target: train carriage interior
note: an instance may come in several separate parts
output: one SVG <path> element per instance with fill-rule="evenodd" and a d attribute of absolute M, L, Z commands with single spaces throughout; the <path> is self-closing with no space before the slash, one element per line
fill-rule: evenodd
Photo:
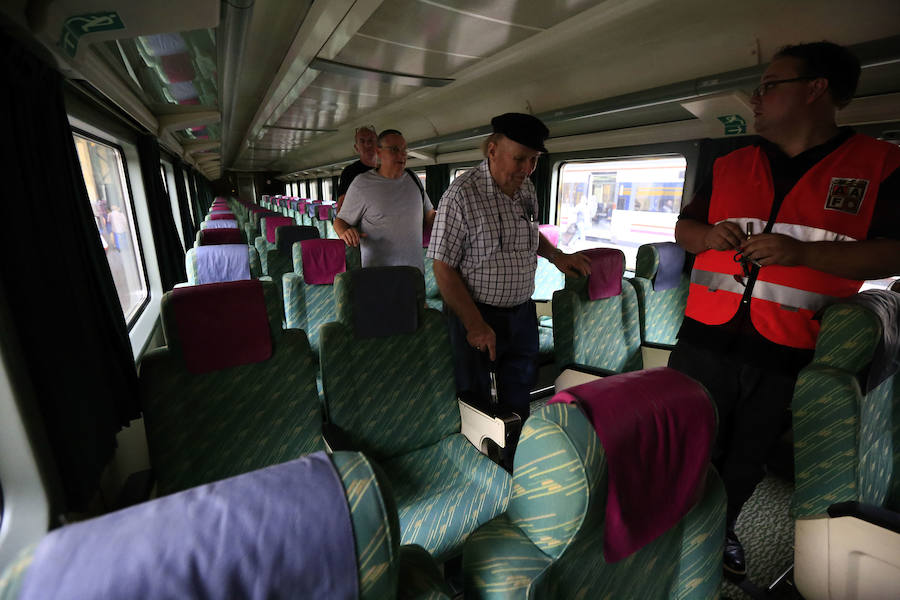
<path fill-rule="evenodd" d="M 0 599 L 37 598 L 55 576 L 78 598 L 75 567 L 106 581 L 106 597 L 138 589 L 98 573 L 116 572 L 113 548 L 132 548 L 145 585 L 154 578 L 152 557 L 177 540 L 180 552 L 202 552 L 202 527 L 189 510 L 228 497 L 248 527 L 271 530 L 239 490 L 269 490 L 283 502 L 276 475 L 302 486 L 326 471 L 338 502 L 305 490 L 303 527 L 324 527 L 335 504 L 343 508 L 343 547 L 324 529 L 331 555 L 349 554 L 336 579 L 355 578 L 351 598 L 896 598 L 900 596 L 900 398 L 892 376 L 875 387 L 866 384 L 871 362 L 889 333 L 864 309 L 842 305 L 824 311 L 815 360 L 802 371 L 794 393 L 792 423 L 737 524 L 749 565 L 744 579 L 723 577 L 724 491 L 711 465 L 686 516 L 626 559 L 612 561 L 600 551 L 612 461 L 581 408 L 549 400 L 571 386 L 586 383 L 595 390 L 632 377 L 635 396 L 661 403 L 708 397 L 664 370 L 686 308 L 691 256 L 671 287 L 656 286 L 667 266 L 679 212 L 711 174 L 715 158 L 754 142 L 753 92 L 774 53 L 787 44 L 828 40 L 852 49 L 863 67 L 855 98 L 838 113 L 838 125 L 900 145 L 900 3 L 895 0 L 678 0 L 199 0 L 185 1 L 4 0 L 0 6 L 0 65 L 6 231 L 0 285 Z M 590 251 L 617 289 L 596 298 L 585 278 L 567 277 L 538 257 L 534 293 L 540 338 L 539 366 L 527 419 L 455 396 L 443 301 L 428 257 L 425 271 L 361 269 L 359 251 L 340 242 L 334 221 L 341 171 L 355 160 L 358 128 L 399 129 L 408 145 L 407 165 L 436 209 L 451 182 L 479 164 L 492 117 L 511 112 L 535 115 L 551 130 L 532 176 L 541 232 L 564 252 Z M 175 593 L 208 597 L 249 597 L 254 583 L 274 581 L 271 566 L 238 561 Z M 66 530 L 72 565 L 47 567 L 41 539 Z M 192 525 L 167 541 L 136 522 L 160 517 Z M 339 587 L 308 587 L 299 574 L 284 597 L 337 597 Z M 325 545 L 314 562 L 285 561 L 285 568 L 324 569 Z M 134 534 L 123 547 L 104 542 L 117 527 Z M 212 578 L 231 581 L 238 571 L 249 587 L 217 588 Z M 874 507 L 874 518 L 848 512 L 851 501 Z M 891 278 L 866 281 L 862 289 L 891 289 Z"/>

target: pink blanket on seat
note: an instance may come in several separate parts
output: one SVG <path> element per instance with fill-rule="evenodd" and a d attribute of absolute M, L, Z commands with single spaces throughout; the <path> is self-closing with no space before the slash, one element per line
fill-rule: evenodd
<path fill-rule="evenodd" d="M 336 274 L 344 272 L 346 268 L 345 243 L 341 240 L 319 239 L 310 239 L 300 241 L 303 270 L 303 279 L 306 284 L 333 284 Z"/>
<path fill-rule="evenodd" d="M 680 372 L 664 367 L 620 374 L 570 388 L 556 394 L 550 403 L 564 402 L 578 405 L 592 423 L 605 451 L 608 467 L 608 492 L 605 521 L 604 556 L 609 563 L 624 559 L 675 526 L 692 508 L 703 492 L 716 425 L 714 408 L 703 386 Z"/>

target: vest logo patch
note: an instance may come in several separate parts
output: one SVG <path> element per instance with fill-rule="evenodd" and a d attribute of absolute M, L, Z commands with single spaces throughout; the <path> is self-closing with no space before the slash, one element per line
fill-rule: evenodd
<path fill-rule="evenodd" d="M 869 181 L 864 179 L 840 178 L 832 178 L 825 205 L 825 209 L 834 210 L 856 215 L 858 214 L 865 196 Z"/>

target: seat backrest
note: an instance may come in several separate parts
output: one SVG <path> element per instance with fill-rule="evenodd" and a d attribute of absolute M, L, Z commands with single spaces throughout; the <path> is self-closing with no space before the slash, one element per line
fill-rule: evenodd
<path fill-rule="evenodd" d="M 319 232 L 317 228 L 309 226 L 299 226 L 291 224 L 278 226 L 275 231 L 275 248 L 266 249 L 266 258 L 263 262 L 264 268 L 264 274 L 269 276 L 276 285 L 279 295 L 283 297 L 283 285 L 282 278 L 284 274 L 292 272 L 293 264 L 292 247 L 294 243 L 305 240 L 319 238 Z"/>
<path fill-rule="evenodd" d="M 639 312 L 636 294 L 633 288 L 622 279 L 624 272 L 624 254 L 618 249 L 598 248 L 583 251 L 591 262 L 591 275 L 584 277 L 566 277 L 566 288 L 554 293 L 552 302 L 554 347 L 557 365 L 561 369 L 572 363 L 618 372 L 640 369 L 642 365 L 640 349 Z"/>
<path fill-rule="evenodd" d="M 684 249 L 672 242 L 643 244 L 638 249 L 636 263 L 635 276 L 628 280 L 635 289 L 640 309 L 641 340 L 645 342 L 660 344 L 675 344 L 684 315 L 690 282 L 689 278 L 683 271 L 685 256 Z"/>
<path fill-rule="evenodd" d="M 162 592 L 187 597 L 291 597 L 299 588 L 318 597 L 355 597 L 366 600 L 398 597 L 401 557 L 399 526 L 392 494 L 381 473 L 362 453 L 336 452 L 330 456 L 320 453 L 188 490 L 59 529 L 49 534 L 39 547 L 29 548 L 0 578 L 0 598 L 18 598 L 23 590 L 33 597 L 42 590 L 57 594 L 63 584 L 76 597 L 97 598 L 157 596 Z M 142 546 L 137 550 L 132 543 L 139 536 Z M 253 557 L 253 569 L 247 569 L 247 557 Z M 103 575 L 86 576 L 95 570 Z"/>
<path fill-rule="evenodd" d="M 588 416 L 575 404 L 552 403 L 544 407 L 525 422 L 516 452 L 513 479 L 513 492 L 505 518 L 518 534 L 503 536 L 508 541 L 501 545 L 488 537 L 473 536 L 472 543 L 483 546 L 472 553 L 467 541 L 465 564 L 469 567 L 469 554 L 476 554 L 475 573 L 466 572 L 467 580 L 481 582 L 485 590 L 504 577 L 503 572 L 517 572 L 530 579 L 519 586 L 533 591 L 528 597 L 569 598 L 717 598 L 720 584 L 722 543 L 724 537 L 725 497 L 721 482 L 713 469 L 708 468 L 698 501 L 676 524 L 623 560 L 609 562 L 603 558 L 604 551 L 609 479 L 608 456 Z M 517 556 L 531 557 L 533 563 L 541 565 L 539 572 L 529 573 L 530 564 Z M 512 543 L 533 545 L 539 550 L 538 554 L 519 548 Z M 602 385 L 612 383 L 616 376 L 595 382 Z M 625 438 L 632 434 L 622 431 Z"/>
<path fill-rule="evenodd" d="M 311 345 L 318 358 L 320 327 L 326 323 L 336 320 L 335 303 L 332 283 L 308 283 L 304 276 L 303 243 L 294 243 L 292 247 L 293 271 L 282 275 L 283 298 L 285 315 L 285 326 L 289 328 L 302 329 L 307 332 Z M 344 256 L 344 270 L 360 269 L 361 259 L 359 248 L 344 245 L 341 240 L 316 240 L 314 244 L 306 244 L 308 251 L 315 246 L 343 248 Z M 336 276 L 340 269 L 331 274 Z"/>
<path fill-rule="evenodd" d="M 202 229 L 212 229 L 235 228 L 239 225 L 236 220 L 228 219 L 216 219 L 212 220 L 208 220 L 201 222 L 200 227 Z"/>
<path fill-rule="evenodd" d="M 292 226 L 296 224 L 292 218 L 283 216 L 273 216 L 269 215 L 260 219 L 260 235 L 254 239 L 254 245 L 260 257 L 262 270 L 264 275 L 272 275 L 268 271 L 268 254 L 270 250 L 276 249 L 276 232 L 278 228 L 286 226 Z"/>
<path fill-rule="evenodd" d="M 538 301 L 546 301 L 551 300 L 554 292 L 564 288 L 565 282 L 565 275 L 545 258 L 538 256 L 537 261 L 537 266 L 535 274 L 535 289 L 531 299 Z M 558 246 L 559 232 L 558 226 L 545 224 L 539 226 L 540 233 L 546 237 L 554 246 Z"/>
<path fill-rule="evenodd" d="M 317 369 L 304 332 L 281 329 L 282 306 L 272 283 L 255 280 L 179 288 L 164 295 L 161 306 L 162 320 L 167 346 L 146 352 L 139 368 L 140 395 L 152 465 L 156 474 L 160 493 L 168 493 L 294 458 L 321 448 L 321 415 L 315 379 Z"/>
<path fill-rule="evenodd" d="M 870 308 L 856 304 L 842 303 L 825 308 L 813 360 L 800 373 L 796 382 L 792 405 L 794 445 L 795 485 L 792 510 L 795 518 L 823 517 L 832 503 L 857 501 L 900 510 L 900 465 L 900 436 L 898 430 L 898 405 L 896 377 L 892 375 L 882 380 L 875 371 L 886 324 Z M 894 291 L 860 293 L 857 298 L 881 294 L 888 300 L 898 301 Z"/>
<path fill-rule="evenodd" d="M 320 357 L 327 417 L 330 422 L 344 431 L 352 441 L 353 445 L 378 460 L 400 455 L 430 445 L 460 430 L 460 416 L 456 400 L 452 355 L 445 318 L 436 311 L 424 307 L 424 279 L 416 267 L 378 267 L 345 272 L 335 278 L 336 322 L 323 325 L 320 335 Z M 415 423 L 412 427 L 408 418 L 415 414 Z"/>
<path fill-rule="evenodd" d="M 244 279 L 245 268 L 250 278 L 259 278 L 262 274 L 259 256 L 255 248 L 242 244 L 218 244 L 220 245 L 202 246 L 189 249 L 185 255 L 185 260 L 188 283 L 192 285 Z"/>

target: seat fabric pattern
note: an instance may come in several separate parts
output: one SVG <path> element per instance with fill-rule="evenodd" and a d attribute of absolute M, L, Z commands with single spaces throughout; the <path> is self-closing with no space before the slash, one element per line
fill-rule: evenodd
<path fill-rule="evenodd" d="M 510 479 L 502 469 L 482 455 L 461 433 L 455 433 L 430 446 L 384 461 L 383 466 L 392 486 L 397 503 L 403 544 L 416 544 L 422 546 L 440 562 L 451 556 L 462 544 L 469 532 L 506 510 L 511 486 Z"/>
<path fill-rule="evenodd" d="M 659 267 L 659 252 L 653 244 L 646 244 L 639 248 L 636 261 L 635 277 L 629 280 L 636 292 L 640 309 L 641 339 L 645 342 L 674 345 L 677 341 L 677 335 L 683 320 L 690 283 L 689 277 L 682 275 L 680 284 L 675 288 L 659 291 L 653 289 L 653 280 Z"/>
<path fill-rule="evenodd" d="M 333 285 L 306 285 L 303 279 L 302 255 L 300 244 L 294 244 L 292 248 L 293 272 L 288 272 L 282 275 L 283 299 L 285 315 L 285 327 L 291 329 L 302 329 L 307 332 L 311 347 L 318 361 L 320 330 L 321 326 L 336 319 Z M 347 270 L 358 269 L 361 265 L 359 249 L 347 246 L 345 253 Z"/>
<path fill-rule="evenodd" d="M 552 300 L 554 349 L 558 369 L 574 363 L 620 372 L 640 369 L 642 365 L 638 302 L 634 288 L 623 281 L 622 293 L 618 296 L 592 301 L 587 297 L 587 277 L 566 277 L 566 289 L 555 292 Z"/>
<path fill-rule="evenodd" d="M 443 311 L 443 303 L 442 298 L 434 273 L 433 267 L 434 259 L 425 256 L 424 261 L 425 297 L 426 303 L 429 307 L 439 311 Z M 427 252 L 427 247 L 423 252 Z"/>
<path fill-rule="evenodd" d="M 139 394 L 144 416 L 151 462 L 157 478 L 159 494 L 167 494 L 289 460 L 325 448 L 321 436 L 321 412 L 316 389 L 314 358 L 304 332 L 281 330 L 281 305 L 270 282 L 263 282 L 273 348 L 273 356 L 265 361 L 197 375 L 188 373 L 178 345 L 174 314 L 167 294 L 162 301 L 162 318 L 169 346 L 148 351 L 140 363 Z"/>
<path fill-rule="evenodd" d="M 565 275 L 545 258 L 539 256 L 537 259 L 537 266 L 535 274 L 535 288 L 531 299 L 538 301 L 546 301 L 551 300 L 555 291 L 563 289 L 565 284 Z"/>
<path fill-rule="evenodd" d="M 198 267 L 195 251 L 193 247 L 187 251 L 185 258 L 186 268 L 188 280 L 188 284 L 193 285 L 197 285 L 199 280 Z M 251 278 L 258 278 L 263 275 L 259 255 L 255 248 L 248 246 L 250 274 Z"/>
<path fill-rule="evenodd" d="M 881 506 L 889 501 L 895 464 L 894 431 L 894 378 L 887 379 L 866 395 L 860 386 L 882 336 L 881 325 L 873 314 L 860 306 L 839 303 L 825 310 L 813 361 L 801 371 L 796 383 L 793 401 L 795 476 L 793 511 L 795 518 L 824 516 L 830 504 L 847 501 L 859 501 Z"/>
<path fill-rule="evenodd" d="M 464 548 L 466 598 L 717 598 L 721 574 L 721 557 L 724 534 L 725 496 L 723 486 L 714 471 L 710 469 L 703 498 L 675 527 L 622 561 L 607 564 L 602 556 L 607 479 L 605 455 L 591 424 L 574 405 L 550 404 L 526 421 L 517 451 L 513 493 L 506 515 L 491 521 L 471 535 Z"/>

